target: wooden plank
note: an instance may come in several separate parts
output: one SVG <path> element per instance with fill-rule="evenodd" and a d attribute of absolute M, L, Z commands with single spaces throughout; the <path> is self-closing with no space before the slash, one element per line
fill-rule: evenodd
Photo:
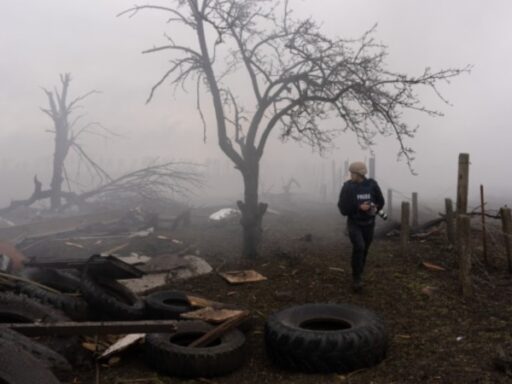
<path fill-rule="evenodd" d="M 267 280 L 267 278 L 256 271 L 252 270 L 246 270 L 242 271 L 234 271 L 222 272 L 218 274 L 231 284 L 240 284 L 256 282 Z"/>
<path fill-rule="evenodd" d="M 147 333 L 166 332 L 175 332 L 177 320 L 155 320 L 145 321 L 115 321 L 93 322 L 68 322 L 46 323 L 0 323 L 0 328 L 5 327 L 19 332 L 27 336 L 69 335 L 90 335 L 113 334 Z"/>
<path fill-rule="evenodd" d="M 249 311 L 243 311 L 242 313 L 235 317 L 221 324 L 194 341 L 188 347 L 202 347 L 207 345 L 213 341 L 217 339 L 224 334 L 235 328 L 245 321 L 249 316 Z"/>
<path fill-rule="evenodd" d="M 245 312 L 241 310 L 227 309 L 217 309 L 210 307 L 206 307 L 194 311 L 183 313 L 179 316 L 185 319 L 194 320 L 201 320 L 212 323 L 219 324 L 238 316 Z"/>

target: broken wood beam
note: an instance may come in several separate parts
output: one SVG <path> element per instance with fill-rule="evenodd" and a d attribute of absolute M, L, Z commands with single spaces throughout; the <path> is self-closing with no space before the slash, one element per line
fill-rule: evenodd
<path fill-rule="evenodd" d="M 246 310 L 240 314 L 232 319 L 228 320 L 214 328 L 202 336 L 191 343 L 188 347 L 204 347 L 229 331 L 235 328 L 244 322 L 249 316 L 250 312 Z"/>
<path fill-rule="evenodd" d="M 45 323 L 4 323 L 0 324 L 0 328 L 9 328 L 28 336 L 71 335 L 129 334 L 132 333 L 160 333 L 158 332 L 170 333 L 176 330 L 177 320 L 145 320 L 143 321 L 115 321 L 93 322 L 67 322 Z"/>

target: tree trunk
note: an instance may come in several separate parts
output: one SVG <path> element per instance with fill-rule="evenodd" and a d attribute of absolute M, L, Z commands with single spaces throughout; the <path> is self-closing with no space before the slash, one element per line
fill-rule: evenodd
<path fill-rule="evenodd" d="M 244 181 L 244 202 L 238 200 L 238 205 L 242 214 L 241 223 L 243 230 L 243 255 L 249 258 L 254 258 L 258 255 L 262 236 L 262 219 L 267 209 L 267 204 L 258 202 L 258 193 L 259 165 L 257 161 L 251 163 L 247 163 L 242 173 Z"/>
<path fill-rule="evenodd" d="M 51 184 L 51 193 L 50 198 L 51 210 L 56 210 L 60 208 L 62 203 L 61 196 L 62 198 L 62 188 L 64 167 L 64 163 L 68 150 L 69 145 L 67 136 L 68 136 L 67 120 L 63 119 L 65 121 L 61 121 L 56 124 L 55 143 L 55 149 L 53 163 L 53 172 Z"/>

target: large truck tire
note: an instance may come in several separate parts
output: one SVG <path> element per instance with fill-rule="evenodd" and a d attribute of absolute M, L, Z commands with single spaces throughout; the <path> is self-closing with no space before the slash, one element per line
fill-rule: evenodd
<path fill-rule="evenodd" d="M 367 309 L 347 304 L 306 304 L 285 309 L 271 315 L 266 322 L 265 337 L 267 353 L 274 363 L 284 368 L 297 371 L 327 373 L 343 373 L 374 366 L 384 359 L 388 344 L 388 339 L 384 323 L 378 315 Z"/>

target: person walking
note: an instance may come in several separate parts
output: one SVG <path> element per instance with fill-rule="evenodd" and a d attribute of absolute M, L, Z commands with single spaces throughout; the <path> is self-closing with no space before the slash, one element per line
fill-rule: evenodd
<path fill-rule="evenodd" d="M 349 167 L 350 179 L 343 184 L 339 197 L 338 204 L 339 211 L 343 216 L 347 216 L 347 223 L 348 233 L 352 246 L 352 256 L 351 261 L 352 275 L 353 280 L 352 285 L 354 292 L 360 292 L 363 287 L 362 277 L 369 248 L 371 244 L 373 237 L 375 225 L 375 215 L 384 207 L 385 201 L 378 183 L 374 179 L 366 178 L 367 170 L 365 163 L 359 161 L 351 163 Z"/>

